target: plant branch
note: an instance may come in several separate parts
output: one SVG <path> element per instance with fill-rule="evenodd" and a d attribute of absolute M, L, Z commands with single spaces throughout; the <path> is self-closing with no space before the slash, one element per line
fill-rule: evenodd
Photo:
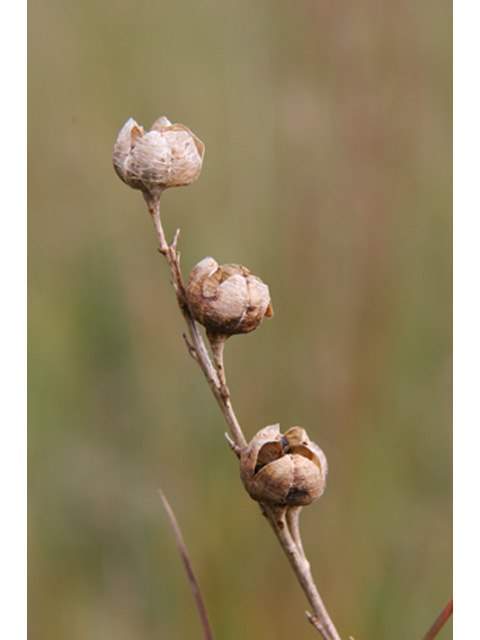
<path fill-rule="evenodd" d="M 273 507 L 269 505 L 262 505 L 264 512 L 276 535 L 302 587 L 313 610 L 313 614 L 306 612 L 307 617 L 312 624 L 322 635 L 325 640 L 341 640 L 339 635 L 327 612 L 312 576 L 309 563 L 304 555 L 298 528 L 298 510 L 294 516 L 294 531 L 291 530 L 292 519 L 288 517 L 289 507 Z"/>
<path fill-rule="evenodd" d="M 212 335 L 207 332 L 211 348 L 214 361 L 217 371 L 220 383 L 222 387 L 222 393 L 227 398 L 230 394 L 226 381 L 223 356 L 227 336 L 220 335 L 218 336 Z"/>
<path fill-rule="evenodd" d="M 446 605 L 425 636 L 423 640 L 433 640 L 437 635 L 453 612 L 453 597 Z"/>
<path fill-rule="evenodd" d="M 189 307 L 180 268 L 180 254 L 176 251 L 179 234 L 178 229 L 171 243 L 167 243 L 160 216 L 160 192 L 154 195 L 144 194 L 155 227 L 159 243 L 158 251 L 166 258 L 172 277 L 172 282 L 177 298 L 178 305 L 186 323 L 189 336 L 184 336 L 189 352 L 201 368 L 227 422 L 233 439 L 227 438 L 229 444 L 238 458 L 247 444 L 246 440 L 232 407 L 223 364 L 223 351 L 225 340 L 209 336 L 214 364 L 211 359 L 197 325 Z M 327 612 L 311 574 L 310 565 L 303 550 L 298 523 L 300 508 L 275 507 L 262 504 L 262 511 L 270 523 L 282 547 L 313 610 L 313 614 L 306 612 L 311 623 L 321 634 L 325 640 L 341 640 Z"/>
<path fill-rule="evenodd" d="M 205 640 L 213 640 L 213 635 L 208 616 L 199 585 L 182 536 L 181 531 L 171 507 L 162 491 L 159 489 L 159 494 L 172 526 L 178 547 L 187 572 L 188 579 L 191 586 L 199 615 Z"/>
<path fill-rule="evenodd" d="M 299 528 L 299 518 L 302 507 L 300 506 L 297 506 L 288 508 L 286 514 L 287 525 L 293 539 L 300 553 L 306 561 L 306 556 L 304 551 Z"/>
<path fill-rule="evenodd" d="M 178 229 L 171 243 L 167 243 L 160 217 L 160 194 L 153 196 L 144 195 L 153 221 L 159 242 L 158 251 L 165 256 L 172 276 L 172 282 L 177 298 L 178 305 L 186 323 L 189 336 L 187 344 L 190 353 L 198 363 L 217 401 L 230 429 L 234 441 L 237 446 L 242 448 L 246 446 L 246 440 L 234 412 L 230 399 L 230 394 L 225 392 L 224 374 L 217 372 L 211 360 L 202 337 L 188 305 L 185 287 L 183 281 L 180 268 L 180 255 L 176 250 L 179 234 Z"/>

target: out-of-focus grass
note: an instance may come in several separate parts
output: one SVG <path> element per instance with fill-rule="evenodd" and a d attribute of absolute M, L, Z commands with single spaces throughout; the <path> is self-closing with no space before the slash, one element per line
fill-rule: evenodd
<path fill-rule="evenodd" d="M 233 338 L 227 346 L 227 370 L 236 409 L 248 437 L 265 424 L 302 425 L 325 450 L 331 467 L 325 496 L 302 515 L 305 543 L 321 593 L 343 637 L 352 634 L 359 640 L 421 638 L 451 594 L 451 200 L 450 5 L 436 2 L 260 2 L 112 2 L 40 0 L 30 6 L 29 130 L 30 276 L 30 600 L 30 640 L 117 640 L 201 638 L 200 626 L 174 539 L 156 492 L 161 486 L 174 508 L 199 577 L 217 638 L 318 638 L 303 616 L 305 600 L 267 525 L 240 486 L 236 464 L 224 441 L 222 418 L 181 338 L 183 328 L 143 200 L 119 181 L 111 167 L 111 150 L 119 129 L 130 115 L 148 127 L 160 114 L 188 125 L 206 144 L 205 167 L 197 184 L 165 193 L 161 206 L 168 236 L 179 226 L 184 272 L 208 254 L 221 262 L 242 262 L 269 284 L 276 314 L 252 335 Z"/>

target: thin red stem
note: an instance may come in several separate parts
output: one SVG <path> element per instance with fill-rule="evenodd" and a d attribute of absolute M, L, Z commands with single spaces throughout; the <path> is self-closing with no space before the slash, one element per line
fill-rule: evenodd
<path fill-rule="evenodd" d="M 447 604 L 441 613 L 435 621 L 425 636 L 423 640 L 433 640 L 437 635 L 452 614 L 453 610 L 453 597 Z"/>

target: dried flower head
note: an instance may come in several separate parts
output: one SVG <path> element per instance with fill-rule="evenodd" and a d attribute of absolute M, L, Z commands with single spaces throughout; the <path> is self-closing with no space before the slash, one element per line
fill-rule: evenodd
<path fill-rule="evenodd" d="M 183 124 L 173 124 L 163 115 L 153 125 L 150 131 L 146 133 L 131 117 L 121 129 L 113 150 L 113 162 L 115 170 L 121 179 L 129 186 L 151 194 L 160 193 L 168 187 L 183 186 L 188 185 L 198 178 L 202 167 L 204 152 L 204 144 Z"/>
<path fill-rule="evenodd" d="M 327 471 L 327 462 L 323 451 L 309 439 L 305 429 L 297 426 L 290 429 L 282 436 L 279 424 L 266 427 L 258 432 L 242 452 L 240 458 L 240 471 L 242 481 L 248 493 L 254 500 L 272 505 L 300 506 L 309 504 L 321 496 L 325 488 Z"/>
<path fill-rule="evenodd" d="M 236 264 L 230 264 L 219 266 L 213 258 L 207 257 L 197 264 L 190 273 L 187 284 L 187 297 L 190 308 L 196 320 L 205 326 L 211 334 L 217 334 L 230 335 L 249 332 L 259 326 L 264 317 L 271 318 L 273 314 L 268 287 L 258 277 L 252 276 L 247 268 Z"/>

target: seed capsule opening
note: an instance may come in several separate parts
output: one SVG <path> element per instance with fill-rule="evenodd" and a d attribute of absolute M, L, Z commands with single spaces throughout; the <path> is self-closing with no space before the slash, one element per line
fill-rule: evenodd
<path fill-rule="evenodd" d="M 273 425 L 263 429 L 257 433 L 241 454 L 240 463 L 241 479 L 248 493 L 254 500 L 272 505 L 301 506 L 309 504 L 321 496 L 325 488 L 327 469 L 327 462 L 322 450 L 309 439 L 304 429 L 295 426 L 284 434 L 280 433 L 279 425 Z"/>

